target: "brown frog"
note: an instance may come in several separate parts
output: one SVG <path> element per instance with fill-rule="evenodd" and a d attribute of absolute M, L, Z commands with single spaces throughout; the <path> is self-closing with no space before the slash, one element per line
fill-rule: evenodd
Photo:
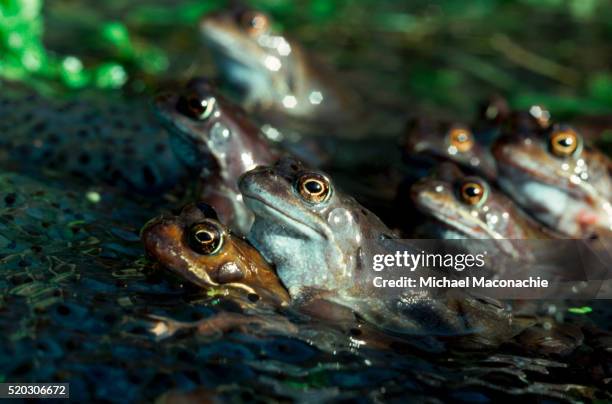
<path fill-rule="evenodd" d="M 441 164 L 434 174 L 414 184 L 411 189 L 411 195 L 414 203 L 421 211 L 436 219 L 446 232 L 439 233 L 444 237 L 461 237 L 479 239 L 515 240 L 520 239 L 546 239 L 551 237 L 553 233 L 546 233 L 539 224 L 529 217 L 516 206 L 513 201 L 493 187 L 490 183 L 481 177 L 466 175 L 457 167 L 450 163 Z"/>
<path fill-rule="evenodd" d="M 496 166 L 487 147 L 478 142 L 471 128 L 466 125 L 459 123 L 445 124 L 437 123 L 424 119 L 420 119 L 409 124 L 404 143 L 404 152 L 407 157 L 414 155 L 429 155 L 441 160 L 452 161 L 491 180 L 496 177 Z"/>
<path fill-rule="evenodd" d="M 248 242 L 232 233 L 229 229 L 218 221 L 216 214 L 210 206 L 203 203 L 187 205 L 178 216 L 165 215 L 152 220 L 143 227 L 141 237 L 148 255 L 164 266 L 194 284 L 207 289 L 215 289 L 222 294 L 245 294 L 251 300 L 258 300 L 278 306 L 286 306 L 289 301 L 288 293 L 280 282 L 274 270 Z"/>
<path fill-rule="evenodd" d="M 494 144 L 493 152 L 498 164 L 500 174 L 498 180 L 503 189 L 526 211 L 534 217 L 554 230 L 571 237 L 583 238 L 595 235 L 609 235 L 612 230 L 612 178 L 610 174 L 611 160 L 597 149 L 588 146 L 580 133 L 570 126 L 558 124 L 545 131 L 522 130 L 507 133 Z"/>

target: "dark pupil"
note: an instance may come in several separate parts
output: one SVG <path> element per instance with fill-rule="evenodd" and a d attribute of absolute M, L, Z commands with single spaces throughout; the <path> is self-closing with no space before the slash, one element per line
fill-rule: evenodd
<path fill-rule="evenodd" d="M 199 118 L 202 113 L 204 112 L 205 108 L 202 104 L 201 100 L 196 97 L 181 97 L 177 105 L 177 110 L 183 114 L 193 118 Z"/>
<path fill-rule="evenodd" d="M 200 114 L 204 111 L 206 106 L 206 102 L 204 102 L 196 98 L 191 98 L 189 101 L 189 105 L 191 109 L 199 114 Z"/>
<path fill-rule="evenodd" d="M 480 189 L 476 187 L 472 186 L 470 186 L 465 189 L 465 192 L 468 197 L 476 197 L 480 195 Z"/>
<path fill-rule="evenodd" d="M 558 142 L 559 145 L 564 148 L 568 148 L 572 146 L 573 142 L 573 139 L 570 137 L 566 137 L 559 139 Z"/>
<path fill-rule="evenodd" d="M 304 186 L 307 191 L 312 194 L 318 194 L 322 192 L 323 188 L 322 184 L 317 181 L 311 180 L 312 181 L 307 181 Z"/>
<path fill-rule="evenodd" d="M 195 237 L 197 241 L 203 244 L 207 244 L 213 242 L 214 238 L 213 234 L 208 231 L 204 230 L 203 230 L 196 232 Z"/>

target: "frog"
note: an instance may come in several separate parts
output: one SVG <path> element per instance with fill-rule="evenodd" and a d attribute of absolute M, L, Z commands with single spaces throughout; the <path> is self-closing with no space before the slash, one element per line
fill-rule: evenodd
<path fill-rule="evenodd" d="M 479 105 L 479 112 L 474 123 L 470 125 L 463 122 L 438 122 L 423 117 L 411 120 L 406 128 L 402 148 L 405 159 L 412 163 L 415 157 L 425 156 L 432 157 L 440 161 L 450 161 L 460 166 L 464 169 L 491 182 L 495 182 L 497 175 L 497 169 L 495 160 L 491 152 L 492 145 L 504 130 L 522 131 L 546 131 L 552 124 L 551 112 L 543 105 L 535 104 L 525 109 L 511 110 L 506 100 L 498 95 L 493 95 Z"/>
<path fill-rule="evenodd" d="M 404 157 L 409 158 L 420 155 L 428 155 L 443 161 L 452 161 L 473 172 L 490 179 L 495 179 L 497 172 L 496 166 L 488 148 L 477 140 L 474 132 L 468 125 L 458 122 L 449 123 L 437 122 L 423 118 L 410 122 L 407 127 L 403 145 Z"/>
<path fill-rule="evenodd" d="M 141 239 L 148 257 L 180 278 L 205 291 L 210 295 L 230 300 L 244 310 L 240 313 L 223 311 L 211 317 L 195 322 L 182 322 L 166 316 L 150 315 L 151 331 L 160 339 L 166 339 L 183 330 L 196 330 L 201 336 L 234 330 L 253 333 L 252 325 L 264 331 L 298 336 L 299 327 L 288 318 L 319 318 L 317 312 L 324 311 L 328 321 L 332 316 L 334 328 L 338 328 L 347 333 L 357 327 L 362 338 L 368 340 L 368 345 L 388 348 L 390 337 L 376 333 L 362 324 L 356 324 L 340 307 L 331 307 L 320 301 L 312 301 L 299 306 L 299 311 L 295 311 L 294 303 L 273 268 L 247 240 L 232 233 L 231 229 L 221 223 L 213 207 L 202 202 L 188 204 L 177 214 L 163 214 L 147 222 L 141 231 Z M 310 324 L 309 328 L 315 327 L 321 334 L 329 336 L 330 328 L 319 328 L 324 325 Z M 321 341 L 322 346 L 330 341 Z M 306 332 L 310 339 L 315 337 Z"/>
<path fill-rule="evenodd" d="M 202 202 L 187 204 L 178 215 L 165 214 L 151 220 L 141 229 L 141 238 L 148 256 L 163 266 L 194 285 L 206 290 L 215 290 L 216 294 L 228 296 L 234 294 L 238 294 L 252 301 L 279 307 L 288 306 L 289 296 L 274 270 L 254 247 L 241 237 L 236 235 L 220 221 L 215 210 L 209 205 Z"/>
<path fill-rule="evenodd" d="M 412 201 L 415 207 L 427 216 L 421 223 L 412 229 L 411 237 L 443 239 L 448 248 L 457 249 L 473 254 L 487 253 L 487 266 L 485 270 L 489 277 L 496 279 L 514 279 L 518 276 L 525 277 L 533 275 L 537 264 L 537 274 L 549 280 L 567 278 L 562 269 L 548 263 L 554 262 L 555 248 L 558 244 L 549 241 L 563 236 L 548 229 L 525 213 L 507 196 L 484 178 L 464 173 L 458 166 L 448 162 L 440 165 L 434 173 L 412 185 L 410 191 Z M 533 305 L 534 310 L 546 312 L 546 304 Z M 512 304 L 514 309 L 521 305 Z"/>
<path fill-rule="evenodd" d="M 240 234 L 246 234 L 253 221 L 253 215 L 244 205 L 237 184 L 238 177 L 243 173 L 259 165 L 273 164 L 281 153 L 263 137 L 259 128 L 246 114 L 244 110 L 220 94 L 213 82 L 203 77 L 196 77 L 189 81 L 180 92 L 166 92 L 158 95 L 155 101 L 155 109 L 163 124 L 170 131 L 172 148 L 179 159 L 193 174 L 198 176 L 197 197 L 200 201 L 213 205 L 218 213 L 221 221 Z"/>
<path fill-rule="evenodd" d="M 399 251 L 398 247 L 415 252 L 417 248 L 403 242 L 374 214 L 363 207 L 353 198 L 336 187 L 327 173 L 304 166 L 300 161 L 285 156 L 273 166 L 259 167 L 242 175 L 239 184 L 245 203 L 255 214 L 255 221 L 247 237 L 269 262 L 275 265 L 278 275 L 296 305 L 314 298 L 337 304 L 350 310 L 368 321 L 394 333 L 405 335 L 433 335 L 464 334 L 476 330 L 488 330 L 474 338 L 481 343 L 499 343 L 502 339 L 516 334 L 518 322 L 513 322 L 511 314 L 495 302 L 480 300 L 462 293 L 456 294 L 445 290 L 419 291 L 407 289 L 396 295 L 373 285 L 372 279 L 375 273 L 368 266 L 372 255 L 381 251 Z"/>
<path fill-rule="evenodd" d="M 274 29 L 275 23 L 268 14 L 241 6 L 204 15 L 199 24 L 201 36 L 211 49 L 221 78 L 239 98 L 241 103 L 248 111 L 256 113 L 260 117 L 265 132 L 274 138 L 298 137 L 304 135 L 325 135 L 332 134 L 350 137 L 363 135 L 362 125 L 357 126 L 352 124 L 358 116 L 363 124 L 364 111 L 360 97 L 347 87 L 342 85 L 336 74 L 307 52 L 300 44 Z"/>
<path fill-rule="evenodd" d="M 415 206 L 422 212 L 435 221 L 434 232 L 427 235 L 453 239 L 472 239 L 495 240 L 499 247 L 499 252 L 518 258 L 527 254 L 524 250 L 526 245 L 519 240 L 534 239 L 549 239 L 554 237 L 554 233 L 545 230 L 542 225 L 535 221 L 524 212 L 508 197 L 497 189 L 484 178 L 466 174 L 457 166 L 451 163 L 442 163 L 433 174 L 412 185 L 410 192 Z"/>
<path fill-rule="evenodd" d="M 549 129 L 553 122 L 553 117 L 551 112 L 546 105 L 535 103 L 520 109 L 512 109 L 509 104 L 506 98 L 498 94 L 493 94 L 479 104 L 474 126 L 475 130 L 478 134 L 478 141 L 489 149 L 496 139 L 501 135 L 503 131 L 509 127 L 515 130 L 527 130 L 541 131 Z"/>
<path fill-rule="evenodd" d="M 548 279 L 562 279 L 567 275 L 557 268 L 546 264 L 554 261 L 547 255 L 556 251 L 551 246 L 560 244 L 524 240 L 553 240 L 565 237 L 546 228 L 522 211 L 511 199 L 482 177 L 466 174 L 454 163 L 442 163 L 433 174 L 414 184 L 411 188 L 411 195 L 415 206 L 429 217 L 429 221 L 419 229 L 420 236 L 450 239 L 451 247 L 457 247 L 471 253 L 476 254 L 487 251 L 488 270 L 492 278 L 511 279 L 536 272 Z M 556 300 L 520 301 L 507 301 L 516 315 L 538 315 L 543 323 L 525 330 L 518 338 L 522 345 L 543 352 L 554 351 L 558 354 L 570 352 L 582 342 L 582 333 L 571 325 L 565 324 L 560 316 L 554 321 L 548 314 L 564 308 L 564 304 Z M 567 335 L 566 330 L 572 331 Z"/>
<path fill-rule="evenodd" d="M 508 132 L 497 140 L 493 148 L 493 153 L 498 164 L 500 174 L 498 180 L 501 187 L 509 195 L 529 214 L 553 230 L 572 238 L 588 238 L 608 235 L 612 229 L 612 180 L 610 176 L 611 160 L 600 151 L 588 145 L 581 134 L 572 126 L 565 124 L 555 124 L 545 131 L 532 131 L 528 130 Z"/>

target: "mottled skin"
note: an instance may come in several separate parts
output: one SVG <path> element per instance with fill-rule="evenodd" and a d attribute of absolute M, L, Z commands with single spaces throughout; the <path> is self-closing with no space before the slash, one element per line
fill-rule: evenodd
<path fill-rule="evenodd" d="M 394 239 L 393 233 L 372 213 L 363 208 L 351 197 L 338 190 L 326 174 L 305 168 L 296 160 L 285 158 L 272 167 L 260 167 L 243 175 L 239 184 L 247 206 L 254 211 L 256 218 L 248 238 L 276 268 L 278 274 L 294 301 L 298 302 L 316 297 L 348 307 L 378 326 L 401 333 L 413 334 L 422 333 L 468 333 L 477 329 L 481 339 L 491 342 L 508 337 L 516 331 L 508 313 L 501 307 L 489 302 L 482 302 L 460 293 L 459 297 L 441 290 L 437 293 L 404 291 L 398 297 L 372 285 L 373 271 L 369 267 L 371 254 L 390 251 L 399 240 Z M 327 185 L 328 191 L 324 199 L 312 198 L 313 193 L 304 193 L 313 179 Z M 311 189 L 317 192 L 320 188 L 315 187 Z"/>
<path fill-rule="evenodd" d="M 499 183 L 508 194 L 526 211 L 534 217 L 554 230 L 569 236 L 581 238 L 597 234 L 604 235 L 609 234 L 612 227 L 612 180 L 610 176 L 610 159 L 599 151 L 586 145 L 580 134 L 568 126 L 556 125 L 546 132 L 524 131 L 506 134 L 496 142 L 493 151 L 500 170 Z M 575 142 L 575 151 L 563 154 L 559 152 L 560 145 L 554 143 L 568 134 Z"/>
<path fill-rule="evenodd" d="M 423 179 L 411 187 L 411 197 L 416 207 L 422 212 L 435 219 L 439 232 L 434 235 L 446 238 L 457 238 L 494 240 L 499 251 L 517 258 L 528 254 L 525 243 L 516 240 L 549 238 L 551 236 L 543 232 L 539 225 L 530 218 L 523 212 L 506 196 L 492 187 L 483 178 L 466 175 L 453 164 L 447 163 L 441 165 L 435 174 Z M 466 186 L 468 190 L 475 188 L 484 194 L 479 200 L 471 200 L 466 193 Z"/>
<path fill-rule="evenodd" d="M 439 166 L 435 174 L 423 179 L 412 186 L 411 195 L 415 205 L 419 210 L 432 218 L 434 222 L 429 226 L 424 226 L 428 231 L 427 236 L 454 239 L 453 243 L 475 254 L 487 251 L 489 268 L 494 278 L 514 279 L 518 276 L 525 276 L 529 273 L 546 274 L 550 277 L 564 275 L 556 273 L 555 268 L 533 267 L 538 264 L 538 257 L 544 257 L 548 252 L 542 250 L 543 244 L 522 241 L 529 239 L 548 239 L 557 235 L 545 230 L 516 206 L 513 201 L 479 177 L 465 175 L 459 168 L 449 162 Z M 548 328 L 541 325 L 528 328 L 518 338 L 522 346 L 539 352 L 562 354 L 569 353 L 582 342 L 583 337 L 581 331 L 565 324 L 558 324 L 549 318 L 541 321 L 548 324 Z M 537 313 L 545 315 L 564 306 L 558 301 L 515 301 L 511 302 L 514 313 L 531 316 Z M 468 190 L 482 191 L 482 197 L 471 199 Z M 547 262 L 547 258 L 542 258 L 542 262 Z"/>
<path fill-rule="evenodd" d="M 419 181 L 411 187 L 411 197 L 415 206 L 430 219 L 416 229 L 416 236 L 421 237 L 457 240 L 448 243 L 454 246 L 460 246 L 475 255 L 487 250 L 489 266 L 495 276 L 503 275 L 510 269 L 514 275 L 518 270 L 517 259 L 527 265 L 527 271 L 535 258 L 532 244 L 522 241 L 528 239 L 548 239 L 553 235 L 542 232 L 539 224 L 530 218 L 502 193 L 498 191 L 482 178 L 466 175 L 452 163 L 446 163 L 439 166 L 434 174 Z M 470 192 L 479 192 L 476 200 L 470 197 Z M 463 239 L 480 241 L 458 241 Z"/>
<path fill-rule="evenodd" d="M 258 11 L 239 8 L 206 15 L 200 21 L 200 31 L 204 39 L 212 49 L 223 80 L 242 95 L 242 103 L 248 110 L 257 112 L 265 122 L 277 128 L 295 130 L 301 133 L 326 134 L 332 131 L 347 135 L 349 131 L 347 125 L 355 116 L 355 98 L 348 89 L 342 88 L 333 74 L 318 63 L 297 44 L 284 35 L 274 32 L 270 17 Z M 351 132 L 356 133 L 356 128 L 352 128 Z"/>
<path fill-rule="evenodd" d="M 325 174 L 308 170 L 296 160 L 289 158 L 283 158 L 275 166 L 258 168 L 247 173 L 240 179 L 240 188 L 247 206 L 255 213 L 256 219 L 248 237 L 263 254 L 275 264 L 279 275 L 293 296 L 298 296 L 303 289 L 325 285 L 332 289 L 337 287 L 350 288 L 345 281 L 351 279 L 365 264 L 364 240 L 377 240 L 383 237 L 391 237 L 392 233 L 376 216 L 359 205 L 354 199 L 335 190 L 330 191 L 329 199 L 321 204 L 314 204 L 304 200 L 295 189 L 295 184 L 299 177 L 311 173 L 329 178 Z M 292 243 L 291 248 L 286 249 L 288 243 Z M 300 266 L 300 270 L 295 270 L 296 264 Z"/>
<path fill-rule="evenodd" d="M 171 134 L 171 143 L 176 156 L 199 176 L 199 199 L 213 206 L 218 211 L 221 221 L 240 234 L 246 234 L 253 221 L 253 214 L 244 206 L 237 184 L 238 177 L 243 173 L 259 165 L 272 164 L 277 158 L 277 153 L 262 136 L 259 129 L 245 114 L 243 110 L 220 95 L 209 81 L 198 77 L 190 81 L 181 93 L 168 93 L 158 96 L 155 103 L 158 114 Z"/>
<path fill-rule="evenodd" d="M 213 288 L 228 293 L 237 291 L 260 297 L 263 301 L 277 305 L 287 305 L 289 296 L 281 284 L 273 269 L 251 245 L 240 237 L 234 235 L 218 221 L 214 212 L 207 204 L 193 204 L 185 207 L 178 216 L 162 216 L 151 221 L 143 228 L 141 235 L 147 253 L 162 265 L 198 286 L 209 289 Z M 192 230 L 200 223 L 211 224 L 220 230 L 221 244 L 217 252 L 206 254 L 194 247 L 190 239 Z"/>
<path fill-rule="evenodd" d="M 452 161 L 460 165 L 491 179 L 496 177 L 496 167 L 488 149 L 477 141 L 471 129 L 467 126 L 459 123 L 447 124 L 435 123 L 426 119 L 419 119 L 409 125 L 406 134 L 404 144 L 404 152 L 407 157 L 417 154 L 429 155 L 441 160 Z"/>

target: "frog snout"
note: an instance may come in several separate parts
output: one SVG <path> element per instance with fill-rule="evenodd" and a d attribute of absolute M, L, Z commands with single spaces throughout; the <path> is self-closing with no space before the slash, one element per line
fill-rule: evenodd
<path fill-rule="evenodd" d="M 239 187 L 244 186 L 240 184 L 246 185 L 246 183 L 252 181 L 255 177 L 263 175 L 268 175 L 272 173 L 272 169 L 267 166 L 258 165 L 254 168 L 240 175 L 238 181 Z"/>

